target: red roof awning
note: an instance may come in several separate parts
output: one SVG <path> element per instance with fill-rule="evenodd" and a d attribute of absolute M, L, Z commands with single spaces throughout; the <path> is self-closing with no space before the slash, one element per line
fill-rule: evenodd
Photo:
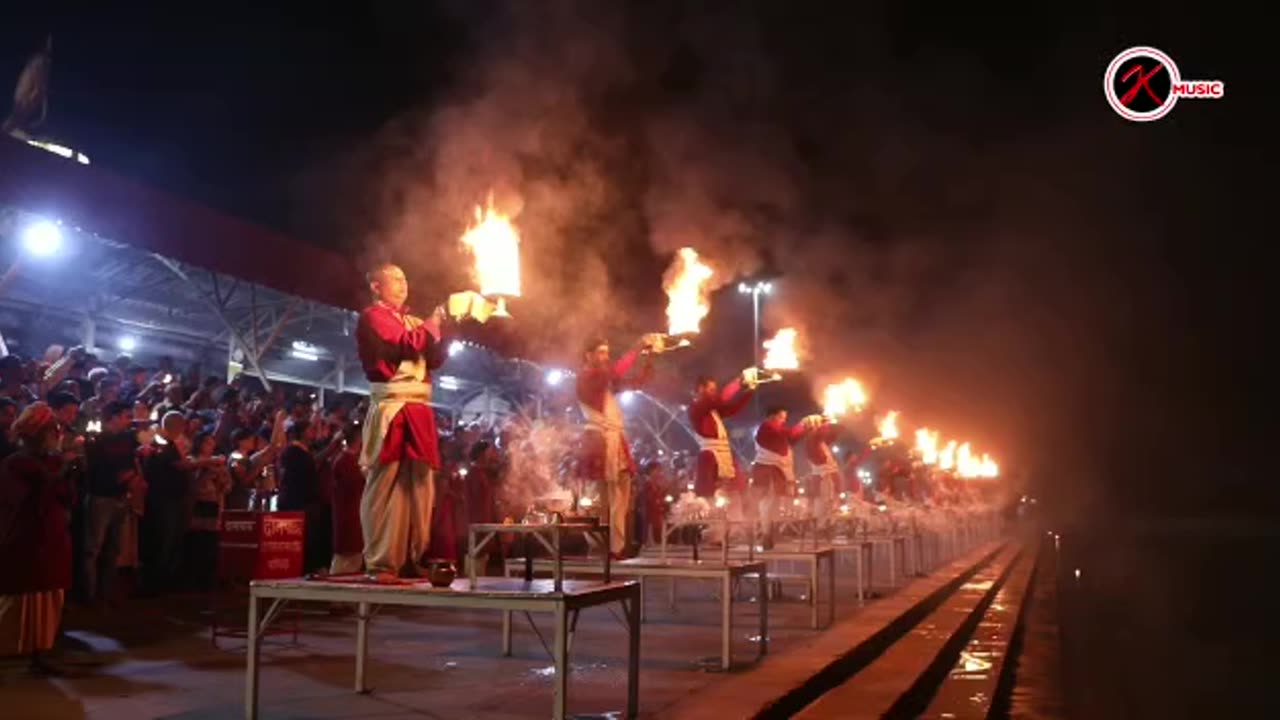
<path fill-rule="evenodd" d="M 360 309 L 368 296 L 357 261 L 251 224 L 131 181 L 93 165 L 83 165 L 0 135 L 0 202 L 78 227 L 104 238 L 286 293 L 341 308 Z"/>

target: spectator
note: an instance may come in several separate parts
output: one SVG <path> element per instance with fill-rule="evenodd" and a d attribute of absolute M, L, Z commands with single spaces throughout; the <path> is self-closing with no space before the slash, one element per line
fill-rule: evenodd
<path fill-rule="evenodd" d="M 0 575 L 0 654 L 32 655 L 32 671 L 56 673 L 56 669 L 45 662 L 40 654 L 52 648 L 60 622 L 66 591 L 71 586 L 72 552 L 68 524 L 73 492 L 62 473 L 59 452 L 61 427 L 51 408 L 46 403 L 36 402 L 26 408 L 13 424 L 12 431 L 19 449 L 0 463 L 0 557 L 4 557 L 5 569 Z"/>
<path fill-rule="evenodd" d="M 0 398 L 9 399 L 22 406 L 35 400 L 35 396 L 26 384 L 27 374 L 22 358 L 15 355 L 7 355 L 0 359 Z"/>
<path fill-rule="evenodd" d="M 10 436 L 10 429 L 18 415 L 18 404 L 12 399 L 5 397 L 0 397 L 0 461 L 17 450 Z"/>
<path fill-rule="evenodd" d="M 344 447 L 334 462 L 333 469 L 332 513 L 333 517 L 333 555 L 330 572 L 334 574 L 357 573 L 363 568 L 363 537 L 360 516 L 360 506 L 365 484 L 365 477 L 358 461 L 362 446 L 362 433 L 360 424 L 352 424 L 343 429 Z"/>
<path fill-rule="evenodd" d="M 294 419 L 287 427 L 288 446 L 281 453 L 279 465 L 279 511 L 306 512 L 306 526 L 304 541 L 304 571 L 309 572 L 328 567 L 331 560 L 331 522 L 327 506 L 322 505 L 319 468 L 311 446 L 315 436 L 315 426 L 308 421 Z"/>
<path fill-rule="evenodd" d="M 82 415 L 88 420 L 100 420 L 103 408 L 108 404 L 119 399 L 120 384 L 118 380 L 103 370 L 98 377 L 94 395 L 82 403 L 80 410 Z"/>
<path fill-rule="evenodd" d="M 136 456 L 137 441 L 131 426 L 132 409 L 126 402 L 114 401 L 106 405 L 103 411 L 103 432 L 87 443 L 86 454 L 87 481 L 85 489 L 83 588 L 85 599 L 90 602 L 110 600 L 124 526 L 130 513 L 130 490 L 137 483 L 140 472 Z"/>
<path fill-rule="evenodd" d="M 193 499 L 186 541 L 187 572 L 190 588 L 198 590 L 208 590 L 212 588 L 217 563 L 218 541 L 218 520 L 224 504 L 224 500 L 231 487 L 231 477 L 224 457 L 214 455 L 215 443 L 213 435 L 206 432 L 196 436 L 192 443 L 191 495 Z"/>
<path fill-rule="evenodd" d="M 156 593 L 174 589 L 179 575 L 185 526 L 186 504 L 189 493 L 189 472 L 194 469 L 223 461 L 214 458 L 194 461 L 186 457 L 186 450 L 192 445 L 185 434 L 186 422 L 179 412 L 170 412 L 162 418 L 160 431 L 156 438 L 158 448 L 146 458 L 143 475 L 148 486 L 142 528 L 142 558 L 145 584 L 149 592 Z"/>

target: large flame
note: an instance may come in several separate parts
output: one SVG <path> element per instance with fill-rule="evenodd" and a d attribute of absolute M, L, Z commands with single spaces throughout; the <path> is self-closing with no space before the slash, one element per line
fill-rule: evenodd
<path fill-rule="evenodd" d="M 464 234 L 461 239 L 462 243 L 469 248 L 475 259 L 474 274 L 479 286 L 480 293 L 487 296 L 519 296 L 521 292 L 519 260 L 519 236 L 507 216 L 495 210 L 491 195 L 486 208 L 475 207 L 476 222 Z"/>
<path fill-rule="evenodd" d="M 939 452 L 938 467 L 943 470 L 951 470 L 955 468 L 955 462 L 957 447 L 957 442 L 951 439 Z"/>
<path fill-rule="evenodd" d="M 899 438 L 899 431 L 897 425 L 898 411 L 891 410 L 878 422 L 878 438 L 885 440 L 890 440 Z"/>
<path fill-rule="evenodd" d="M 861 411 L 867 403 L 868 399 L 863 387 L 855 378 L 845 378 L 842 382 L 827 385 L 823 394 L 824 415 L 833 418 L 842 416 L 851 410 L 855 412 Z"/>
<path fill-rule="evenodd" d="M 960 445 L 956 453 L 956 462 L 957 474 L 966 478 L 974 478 L 981 476 L 981 460 L 977 455 L 973 453 L 971 448 L 970 443 L 966 442 Z"/>
<path fill-rule="evenodd" d="M 667 314 L 669 335 L 697 333 L 700 329 L 700 322 L 709 312 L 708 294 L 710 281 L 714 273 L 712 268 L 700 261 L 698 252 L 688 247 L 680 249 L 664 276 L 663 287 L 668 296 Z"/>
<path fill-rule="evenodd" d="M 799 362 L 795 346 L 797 331 L 793 328 L 783 328 L 771 339 L 764 341 L 763 346 L 766 352 L 763 362 L 764 370 L 791 370 L 798 369 Z"/>
<path fill-rule="evenodd" d="M 988 454 L 984 453 L 980 465 L 980 476 L 988 478 L 995 478 L 999 476 L 999 467 L 995 460 L 991 458 Z"/>
<path fill-rule="evenodd" d="M 932 431 L 927 428 L 920 428 L 915 431 L 916 443 L 916 450 L 920 456 L 921 462 L 927 465 L 932 465 L 937 464 L 939 459 L 938 444 L 939 436 L 936 431 Z"/>

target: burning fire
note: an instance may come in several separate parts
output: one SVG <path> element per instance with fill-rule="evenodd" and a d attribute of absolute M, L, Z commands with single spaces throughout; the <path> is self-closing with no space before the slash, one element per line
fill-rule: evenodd
<path fill-rule="evenodd" d="M 919 454 L 923 463 L 927 465 L 933 465 L 938 463 L 939 455 L 937 446 L 939 437 L 937 432 L 929 430 L 928 428 L 920 428 L 915 431 L 916 443 L 916 450 Z"/>
<path fill-rule="evenodd" d="M 825 389 L 823 395 L 824 400 L 823 411 L 826 416 L 833 418 L 842 416 L 851 410 L 855 412 L 861 411 L 867 402 L 867 395 L 859 382 L 852 378 L 845 378 L 842 382 L 828 385 Z"/>
<path fill-rule="evenodd" d="M 956 440 L 952 440 L 939 452 L 938 467 L 943 470 L 952 470 L 955 466 L 955 461 L 957 446 Z"/>
<path fill-rule="evenodd" d="M 999 466 L 988 454 L 983 453 L 980 467 L 980 476 L 988 478 L 995 478 L 999 476 Z"/>
<path fill-rule="evenodd" d="M 476 222 L 462 236 L 461 241 L 471 252 L 475 259 L 474 273 L 482 295 L 519 297 L 521 293 L 519 258 L 519 236 L 507 216 L 495 210 L 490 195 L 487 208 L 475 207 Z"/>
<path fill-rule="evenodd" d="M 771 339 L 764 341 L 763 346 L 766 352 L 763 362 L 764 369 L 771 370 L 791 370 L 798 369 L 799 362 L 795 347 L 797 332 L 794 328 L 783 328 Z"/>
<path fill-rule="evenodd" d="M 898 411 L 890 411 L 878 422 L 878 434 L 880 439 L 887 440 L 897 439 L 900 435 L 897 426 Z"/>
<path fill-rule="evenodd" d="M 966 442 L 959 446 L 956 455 L 956 464 L 957 474 L 962 477 L 971 478 L 980 476 L 981 467 L 981 460 L 975 455 L 971 451 L 970 443 Z"/>
<path fill-rule="evenodd" d="M 713 274 L 712 268 L 701 262 L 696 251 L 687 247 L 680 250 L 664 277 L 663 287 L 668 296 L 667 316 L 669 325 L 668 332 L 672 335 L 699 333 L 701 320 L 709 313 L 708 287 Z"/>

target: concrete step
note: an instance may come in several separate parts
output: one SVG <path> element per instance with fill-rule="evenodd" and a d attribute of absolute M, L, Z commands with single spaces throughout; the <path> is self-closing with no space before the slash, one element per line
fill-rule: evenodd
<path fill-rule="evenodd" d="M 950 666 L 949 659 L 968 636 L 1020 557 L 1020 546 L 1010 546 L 1001 550 L 992 562 L 979 569 L 973 577 L 958 588 L 927 616 L 870 663 L 839 685 L 821 696 L 794 716 L 806 720 L 849 720 L 884 717 L 902 706 L 904 698 L 924 692 L 937 685 L 928 683 L 929 676 Z"/>
<path fill-rule="evenodd" d="M 656 716 L 669 720 L 722 720 L 726 718 L 782 718 L 789 717 L 870 663 L 999 555 L 1009 547 L 1006 541 L 992 541 L 939 568 L 928 576 L 911 581 L 888 597 L 871 603 L 854 615 L 839 622 L 832 628 L 816 636 L 812 642 L 784 653 L 772 654 L 759 667 L 725 679 L 665 708 Z"/>

